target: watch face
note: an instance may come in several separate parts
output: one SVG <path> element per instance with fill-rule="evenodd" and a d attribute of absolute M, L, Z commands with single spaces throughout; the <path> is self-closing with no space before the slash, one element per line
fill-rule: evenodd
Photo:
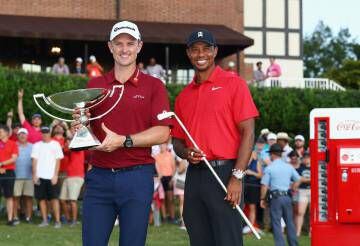
<path fill-rule="evenodd" d="M 125 146 L 128 147 L 132 147 L 132 141 L 129 139 L 125 141 Z"/>

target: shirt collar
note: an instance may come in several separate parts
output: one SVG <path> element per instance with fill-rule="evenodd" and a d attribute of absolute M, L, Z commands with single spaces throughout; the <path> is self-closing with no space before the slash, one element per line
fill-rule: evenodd
<path fill-rule="evenodd" d="M 221 67 L 217 65 L 210 75 L 208 79 L 202 83 L 207 82 L 213 83 L 217 81 L 219 77 L 224 71 Z M 195 74 L 191 83 L 194 86 L 199 86 L 199 84 L 196 84 L 195 79 L 196 79 L 196 75 Z M 201 82 L 200 86 L 202 84 Z"/>
<path fill-rule="evenodd" d="M 126 82 L 130 82 L 133 85 L 137 87 L 139 83 L 139 77 L 141 72 L 140 71 L 137 67 L 134 72 L 131 76 Z M 106 78 L 107 82 L 111 84 L 112 83 L 116 81 L 117 81 L 115 77 L 114 71 L 114 67 L 107 75 L 106 73 Z"/>

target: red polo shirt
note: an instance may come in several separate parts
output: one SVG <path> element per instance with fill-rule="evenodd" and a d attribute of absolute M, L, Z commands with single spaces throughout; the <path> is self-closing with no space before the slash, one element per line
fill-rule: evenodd
<path fill-rule="evenodd" d="M 101 126 L 102 121 L 111 130 L 120 135 L 129 135 L 141 132 L 154 126 L 170 126 L 172 121 L 168 120 L 159 121 L 156 116 L 165 110 L 169 112 L 169 103 L 166 89 L 162 82 L 158 79 L 142 73 L 137 68 L 129 80 L 124 83 L 124 92 L 119 104 L 109 114 L 98 120 L 92 121 L 90 124 L 93 131 L 100 141 L 103 141 L 106 135 Z M 145 147 L 123 148 L 121 147 L 110 153 L 99 151 L 94 151 L 92 158 L 91 164 L 101 167 L 110 168 L 126 167 L 136 165 L 154 163 L 154 159 L 151 156 L 151 147 Z M 103 88 L 112 89 L 113 86 L 121 83 L 115 79 L 113 70 L 103 76 L 95 78 L 89 81 L 88 88 Z M 107 99 L 100 105 L 94 108 L 91 112 L 91 116 L 96 116 L 108 110 L 115 103 L 120 93 L 116 92 L 113 97 Z"/>
<path fill-rule="evenodd" d="M 218 65 L 212 73 L 207 81 L 197 84 L 193 80 L 178 96 L 175 103 L 175 112 L 184 124 L 199 147 L 206 155 L 209 160 L 222 159 L 236 159 L 238 156 L 238 152 L 241 139 L 238 129 L 238 124 L 242 121 L 256 117 L 259 115 L 247 85 L 245 81 L 233 73 L 222 70 Z M 176 138 L 185 139 L 187 146 L 193 146 L 177 123 L 175 123 L 171 134 Z"/>
<path fill-rule="evenodd" d="M 4 142 L 0 140 L 0 162 L 6 161 L 10 159 L 10 157 L 11 159 L 13 154 L 18 155 L 18 148 L 17 143 L 9 139 L 5 142 Z M 12 164 L 5 165 L 1 167 L 7 170 L 14 170 L 15 168 L 15 163 L 10 163 Z"/>
<path fill-rule="evenodd" d="M 29 134 L 28 135 L 28 142 L 31 143 L 35 143 L 41 141 L 42 141 L 42 135 L 40 131 L 41 130 L 34 127 L 26 120 L 25 120 L 23 124 L 22 123 L 23 127 L 27 129 Z"/>

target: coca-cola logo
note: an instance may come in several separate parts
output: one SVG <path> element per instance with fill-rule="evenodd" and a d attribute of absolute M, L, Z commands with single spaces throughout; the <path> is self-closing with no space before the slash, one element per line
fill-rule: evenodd
<path fill-rule="evenodd" d="M 346 120 L 338 123 L 336 127 L 337 131 L 360 131 L 360 121 L 354 120 Z"/>

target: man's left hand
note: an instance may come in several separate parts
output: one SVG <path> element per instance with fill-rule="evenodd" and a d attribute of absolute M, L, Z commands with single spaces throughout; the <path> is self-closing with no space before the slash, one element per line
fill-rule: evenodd
<path fill-rule="evenodd" d="M 56 185 L 58 181 L 58 176 L 56 175 L 55 174 L 51 180 L 51 184 L 53 185 Z"/>
<path fill-rule="evenodd" d="M 242 181 L 235 178 L 232 175 L 227 186 L 227 195 L 225 198 L 233 207 L 234 209 L 235 207 L 235 206 L 240 204 L 241 199 L 242 187 Z"/>
<path fill-rule="evenodd" d="M 94 148 L 95 150 L 107 152 L 111 152 L 122 146 L 126 138 L 125 136 L 119 135 L 107 128 L 103 122 L 102 124 L 102 128 L 106 134 L 106 136 L 102 143 L 98 146 Z"/>

